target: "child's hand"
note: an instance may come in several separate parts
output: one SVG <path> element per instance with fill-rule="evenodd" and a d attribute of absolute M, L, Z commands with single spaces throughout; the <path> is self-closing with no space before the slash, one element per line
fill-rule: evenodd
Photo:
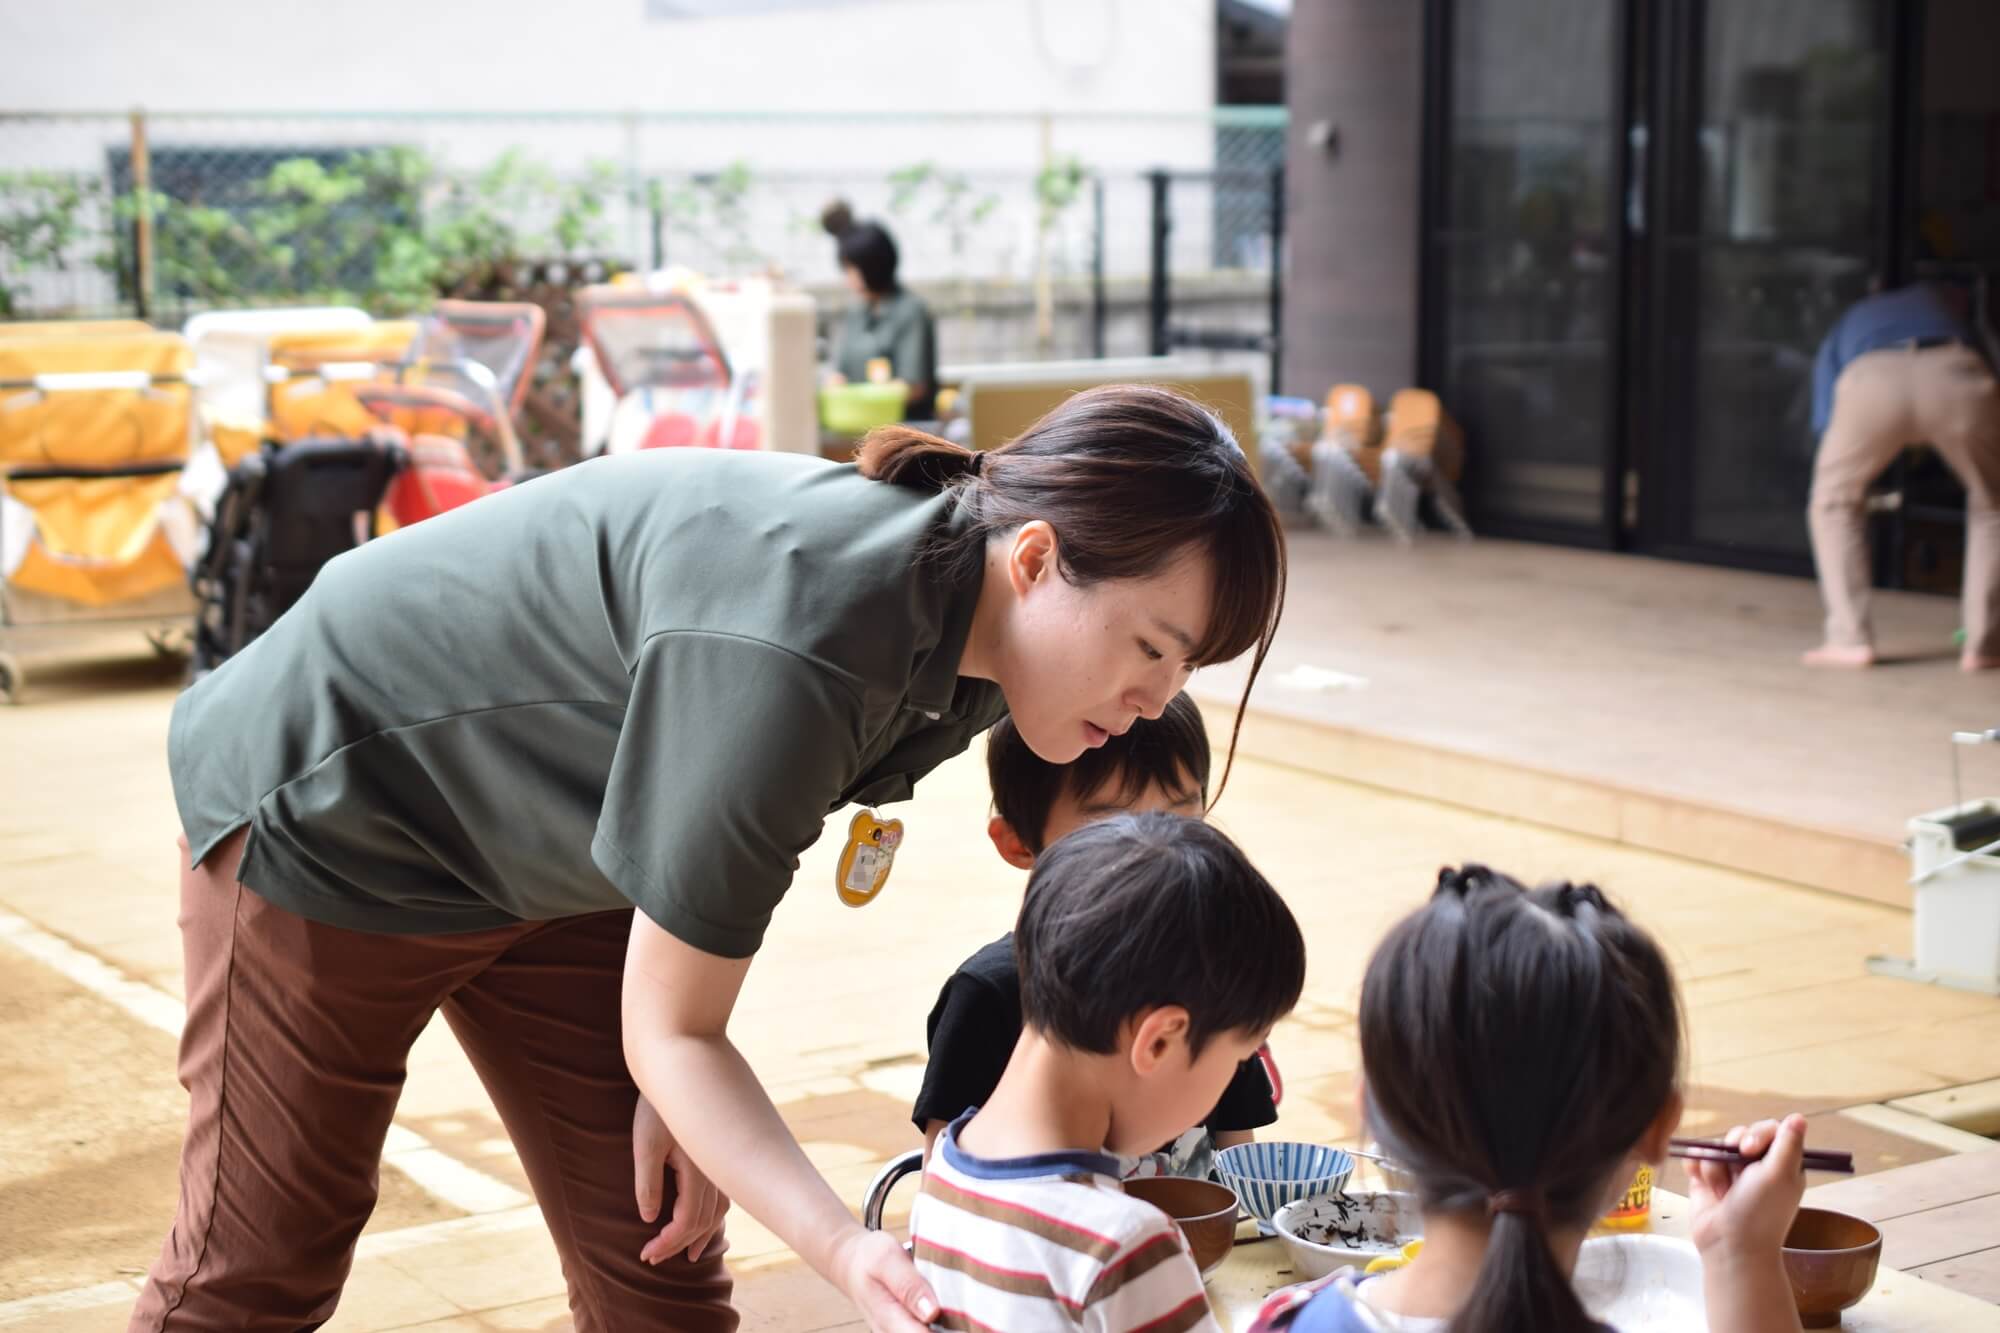
<path fill-rule="evenodd" d="M 1714 1161 L 1686 1161 L 1693 1215 L 1692 1238 L 1704 1255 L 1776 1254 L 1799 1208 L 1804 1189 L 1803 1157 L 1806 1120 L 1795 1113 L 1782 1122 L 1766 1120 L 1751 1126 L 1731 1128 L 1723 1141 L 1747 1157 L 1758 1159 L 1742 1167 Z"/>

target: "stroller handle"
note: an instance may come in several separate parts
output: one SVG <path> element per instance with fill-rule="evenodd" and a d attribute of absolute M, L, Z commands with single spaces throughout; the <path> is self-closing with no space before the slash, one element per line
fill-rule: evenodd
<path fill-rule="evenodd" d="M 924 1159 L 923 1149 L 911 1149 L 890 1160 L 869 1185 L 864 1199 L 862 1222 L 867 1230 L 880 1230 L 887 1202 L 892 1189 L 905 1176 L 922 1170 Z"/>

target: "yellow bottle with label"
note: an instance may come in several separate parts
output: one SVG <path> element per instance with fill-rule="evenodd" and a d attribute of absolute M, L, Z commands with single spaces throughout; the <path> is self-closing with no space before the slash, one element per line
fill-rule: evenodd
<path fill-rule="evenodd" d="M 1654 1168 L 1650 1164 L 1640 1166 L 1632 1182 L 1613 1209 L 1601 1219 L 1601 1226 L 1614 1230 L 1636 1230 L 1646 1226 L 1650 1223 L 1651 1198 L 1654 1181 Z"/>

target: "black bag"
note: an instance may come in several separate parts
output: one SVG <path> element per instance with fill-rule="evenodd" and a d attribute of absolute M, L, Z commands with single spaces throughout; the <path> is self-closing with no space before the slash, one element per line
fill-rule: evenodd
<path fill-rule="evenodd" d="M 375 536 L 375 513 L 391 481 L 407 462 L 402 446 L 386 438 L 308 440 L 286 446 L 268 442 L 233 468 L 210 525 L 208 548 L 189 576 L 198 602 L 190 677 L 199 679 L 265 631 L 303 595 L 325 562 Z"/>

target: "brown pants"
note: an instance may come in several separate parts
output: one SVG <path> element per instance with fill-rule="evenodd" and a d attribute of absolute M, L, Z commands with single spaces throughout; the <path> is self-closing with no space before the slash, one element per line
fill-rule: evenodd
<path fill-rule="evenodd" d="M 660 1222 L 646 1224 L 636 1211 L 630 1135 L 637 1095 L 621 1052 L 619 986 L 630 914 L 618 912 L 448 936 L 378 936 L 314 923 L 270 904 L 234 880 L 244 835 L 238 833 L 190 871 L 183 839 L 181 885 L 188 1016 L 180 1047 L 179 1078 L 192 1097 L 175 1221 L 130 1321 L 131 1330 L 292 1330 L 316 1328 L 333 1315 L 362 1228 L 375 1204 L 380 1157 L 404 1079 L 407 1051 L 441 1006 L 511 1135 L 559 1250 L 577 1330 L 652 1328 L 727 1333 L 735 1328 L 730 1279 L 718 1253 L 690 1265 L 684 1255 L 651 1267 L 637 1257 L 671 1211 L 671 1175 Z"/>
<path fill-rule="evenodd" d="M 1925 348 L 1884 349 L 1864 354 L 1847 365 L 1837 381 L 1831 418 L 1817 455 L 1809 505 L 1810 536 L 1826 609 L 1825 642 L 1842 647 L 1873 646 L 1868 604 L 1871 585 L 1864 505 L 1868 488 L 1906 446 L 1926 442 L 1934 447 L 1968 490 L 1963 602 L 1967 652 L 2000 658 L 2000 387 L 1978 353 L 1959 345 Z"/>

